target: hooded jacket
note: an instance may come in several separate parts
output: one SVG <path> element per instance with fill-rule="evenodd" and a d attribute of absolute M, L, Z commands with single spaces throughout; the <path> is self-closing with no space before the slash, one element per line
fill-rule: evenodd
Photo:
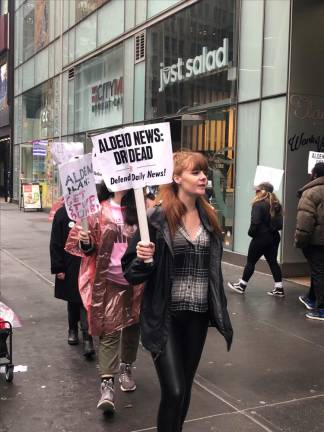
<path fill-rule="evenodd" d="M 142 301 L 140 318 L 142 343 L 145 348 L 157 355 L 162 352 L 166 344 L 168 336 L 168 324 L 170 317 L 171 290 L 174 273 L 172 239 L 164 211 L 161 206 L 157 206 L 148 213 L 149 228 L 151 241 L 155 243 L 155 254 L 153 264 L 147 264 L 137 258 L 136 251 L 136 246 L 140 238 L 138 231 L 131 241 L 127 251 L 122 260 L 122 264 L 125 278 L 132 284 L 146 282 Z M 203 209 L 198 206 L 199 215 L 203 225 L 210 235 L 210 253 L 209 292 L 208 297 L 210 322 L 225 338 L 229 350 L 232 342 L 233 332 L 227 308 L 227 302 L 224 290 L 221 266 L 222 248 L 221 240 L 214 231 Z"/>
<path fill-rule="evenodd" d="M 297 195 L 300 197 L 297 210 L 297 221 L 295 235 L 295 246 L 303 248 L 312 245 L 324 245 L 324 177 L 322 176 L 308 183 L 298 191 Z"/>

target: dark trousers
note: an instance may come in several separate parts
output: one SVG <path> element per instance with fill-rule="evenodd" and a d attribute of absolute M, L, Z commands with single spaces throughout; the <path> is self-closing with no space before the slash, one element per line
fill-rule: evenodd
<path fill-rule="evenodd" d="M 206 337 L 208 328 L 208 314 L 185 311 L 173 313 L 170 321 L 168 337 L 166 346 L 164 350 L 157 358 L 153 355 L 154 362 L 157 372 L 161 389 L 161 398 L 158 416 L 158 432 L 180 432 L 186 416 L 190 403 L 192 383 L 200 360 Z"/>
<path fill-rule="evenodd" d="M 316 301 L 316 306 L 319 308 L 324 308 L 324 246 L 316 245 L 311 245 L 306 248 L 303 248 L 303 253 L 309 264 L 311 271 L 311 285 L 310 290 L 308 295 L 311 300 Z"/>
<path fill-rule="evenodd" d="M 88 333 L 87 313 L 83 305 L 84 304 L 73 302 L 67 302 L 68 317 L 69 329 L 77 330 L 78 328 L 78 323 L 80 320 L 80 325 L 82 332 L 87 333 Z"/>
<path fill-rule="evenodd" d="M 255 265 L 260 258 L 264 256 L 269 266 L 275 282 L 282 282 L 282 275 L 280 267 L 277 261 L 277 257 L 280 240 L 280 236 L 278 232 L 274 233 L 265 233 L 261 236 L 252 239 L 250 243 L 248 252 L 247 263 L 244 269 L 242 279 L 247 283 L 253 274 L 255 269 Z"/>

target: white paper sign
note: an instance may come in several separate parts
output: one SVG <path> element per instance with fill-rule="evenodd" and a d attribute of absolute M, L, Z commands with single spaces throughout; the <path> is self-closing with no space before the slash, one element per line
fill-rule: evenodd
<path fill-rule="evenodd" d="M 264 182 L 268 182 L 272 184 L 274 188 L 275 192 L 279 190 L 283 175 L 284 171 L 284 170 L 269 167 L 263 166 L 257 166 L 254 181 L 254 186 L 258 186 L 260 184 Z"/>
<path fill-rule="evenodd" d="M 324 163 L 324 153 L 311 151 L 309 152 L 308 167 L 308 174 L 312 174 L 312 170 L 316 164 L 316 163 L 320 162 Z"/>
<path fill-rule="evenodd" d="M 68 162 L 69 160 L 75 156 L 79 156 L 84 154 L 83 143 L 81 142 L 51 142 L 51 148 L 53 159 L 53 163 L 58 165 L 64 163 Z"/>
<path fill-rule="evenodd" d="M 93 169 L 95 181 L 96 184 L 100 184 L 103 179 L 96 154 L 94 147 L 92 150 L 92 157 Z"/>
<path fill-rule="evenodd" d="M 79 158 L 67 163 L 59 165 L 59 172 L 65 205 L 69 218 L 75 220 L 85 219 L 88 215 L 93 214 L 99 211 L 100 205 L 98 200 L 93 172 L 92 159 L 92 155 L 89 153 Z"/>
<path fill-rule="evenodd" d="M 169 123 L 159 123 L 155 124 L 129 127 L 92 137 L 93 146 L 97 157 L 97 161 L 104 180 L 109 190 L 116 191 L 137 188 L 153 185 L 172 183 L 173 165 L 172 144 Z"/>

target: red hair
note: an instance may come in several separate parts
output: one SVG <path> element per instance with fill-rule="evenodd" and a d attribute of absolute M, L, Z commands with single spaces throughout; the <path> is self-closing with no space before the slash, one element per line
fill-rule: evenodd
<path fill-rule="evenodd" d="M 161 205 L 165 213 L 171 234 L 173 236 L 181 222 L 182 217 L 186 214 L 187 210 L 186 206 L 178 197 L 178 185 L 174 181 L 170 184 L 160 186 L 157 201 L 161 200 Z M 173 155 L 174 166 L 173 175 L 181 175 L 184 170 L 195 170 L 207 172 L 208 168 L 208 163 L 205 157 L 200 153 L 186 150 L 175 152 Z M 217 234 L 221 236 L 221 231 L 215 210 L 208 202 L 205 197 L 199 196 L 197 200 L 207 216 L 210 223 Z"/>

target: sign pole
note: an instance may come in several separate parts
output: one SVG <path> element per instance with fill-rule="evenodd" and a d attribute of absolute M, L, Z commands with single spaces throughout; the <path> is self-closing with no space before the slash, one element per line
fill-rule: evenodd
<path fill-rule="evenodd" d="M 138 220 L 139 231 L 140 230 L 141 241 L 149 243 L 150 241 L 149 231 L 148 227 L 147 216 L 144 197 L 143 188 L 138 188 L 134 190 Z M 153 260 L 152 258 L 144 261 L 147 263 L 149 263 L 153 262 Z"/>

